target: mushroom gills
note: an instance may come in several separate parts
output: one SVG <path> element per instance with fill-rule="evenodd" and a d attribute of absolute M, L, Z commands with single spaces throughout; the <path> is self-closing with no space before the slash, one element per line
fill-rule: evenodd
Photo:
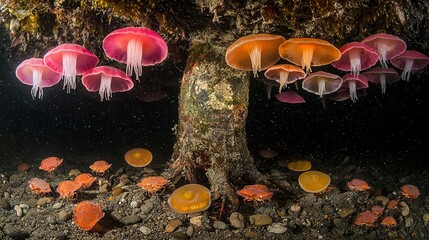
<path fill-rule="evenodd" d="M 410 77 L 413 64 L 414 64 L 414 59 L 407 59 L 405 64 L 404 69 L 401 75 L 401 79 L 406 81 L 409 82 Z"/>
<path fill-rule="evenodd" d="M 76 89 L 76 78 L 77 72 L 76 70 L 77 54 L 73 52 L 63 53 L 62 58 L 63 64 L 62 69 L 62 73 L 64 80 L 63 89 L 67 87 L 67 93 L 70 93 L 70 89 Z"/>
<path fill-rule="evenodd" d="M 33 99 L 38 95 L 39 99 L 42 99 L 43 97 L 43 87 L 40 86 L 42 77 L 42 69 L 32 68 L 32 73 L 33 77 L 31 93 Z"/>
<path fill-rule="evenodd" d="M 255 48 L 254 46 L 249 54 L 249 56 L 251 61 L 254 77 L 258 77 L 257 71 L 261 71 L 261 50 L 259 47 L 255 46 Z"/>
<path fill-rule="evenodd" d="M 139 77 L 142 73 L 142 62 L 143 45 L 142 41 L 134 39 L 132 39 L 128 42 L 127 47 L 127 59 L 126 74 L 130 76 L 132 75 L 132 71 L 133 69 L 136 75 L 136 80 L 139 80 Z"/>
<path fill-rule="evenodd" d="M 101 101 L 106 100 L 110 100 L 110 99 L 112 96 L 111 82 L 112 78 L 111 76 L 108 76 L 102 73 L 101 79 L 100 83 L 99 94 L 101 98 Z"/>

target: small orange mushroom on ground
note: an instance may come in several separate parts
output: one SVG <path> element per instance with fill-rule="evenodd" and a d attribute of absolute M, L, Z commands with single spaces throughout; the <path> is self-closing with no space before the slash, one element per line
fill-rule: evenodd
<path fill-rule="evenodd" d="M 278 50 L 281 57 L 305 69 L 307 73 L 311 73 L 311 66 L 320 66 L 329 64 L 340 59 L 341 55 L 340 50 L 330 43 L 324 40 L 311 38 L 290 38 L 279 46 Z"/>
<path fill-rule="evenodd" d="M 292 170 L 293 171 L 301 172 L 305 171 L 310 170 L 312 166 L 310 161 L 304 160 L 296 160 L 298 161 L 293 161 L 288 163 L 287 165 L 288 169 Z"/>
<path fill-rule="evenodd" d="M 371 209 L 371 213 L 372 213 L 378 216 L 382 215 L 383 211 L 384 211 L 384 207 L 382 206 L 374 205 Z"/>
<path fill-rule="evenodd" d="M 237 40 L 227 48 L 225 56 L 225 60 L 228 65 L 233 68 L 246 71 L 253 71 L 254 76 L 257 77 L 257 72 L 264 70 L 270 67 L 276 63 L 280 58 L 278 50 L 279 46 L 285 41 L 284 37 L 279 35 L 263 34 L 256 34 L 243 37 Z"/>
<path fill-rule="evenodd" d="M 25 172 L 25 171 L 29 170 L 30 167 L 29 164 L 25 163 L 21 163 L 17 165 L 17 170 L 21 172 Z"/>
<path fill-rule="evenodd" d="M 398 207 L 398 201 L 394 199 L 392 200 L 390 200 L 387 205 L 387 208 L 391 210 L 396 210 Z"/>
<path fill-rule="evenodd" d="M 76 193 L 76 192 L 81 186 L 81 184 L 75 182 L 75 181 L 68 180 L 66 181 L 60 182 L 58 186 L 56 191 L 60 194 L 60 197 L 58 198 L 68 199 L 72 199 L 75 197 Z"/>
<path fill-rule="evenodd" d="M 135 148 L 126 152 L 125 156 L 124 157 L 127 163 L 132 166 L 135 167 L 144 167 L 148 165 L 152 161 L 153 157 L 152 153 L 148 150 L 143 148 Z"/>
<path fill-rule="evenodd" d="M 413 199 L 418 197 L 419 195 L 420 197 L 420 191 L 416 186 L 409 184 L 408 184 L 401 187 L 401 191 L 402 195 L 406 198 L 410 198 Z"/>
<path fill-rule="evenodd" d="M 81 229 L 87 231 L 91 230 L 97 223 L 98 221 L 104 217 L 104 213 L 100 205 L 93 203 L 89 201 L 84 201 L 79 203 L 78 203 L 73 210 L 74 218 L 74 223 Z"/>
<path fill-rule="evenodd" d="M 378 215 L 375 214 L 368 210 L 358 214 L 356 218 L 354 223 L 357 225 L 362 226 L 366 226 L 370 227 L 374 225 L 375 221 L 378 219 Z"/>
<path fill-rule="evenodd" d="M 38 194 L 43 194 L 50 193 L 51 191 L 50 185 L 45 181 L 41 179 L 37 178 L 33 178 L 29 180 L 28 185 L 31 191 L 35 194 L 40 195 Z"/>
<path fill-rule="evenodd" d="M 273 192 L 269 191 L 269 189 L 264 185 L 254 184 L 256 185 L 248 185 L 246 186 L 242 189 L 238 191 L 237 190 L 237 194 L 243 197 L 244 197 L 244 201 L 260 201 L 260 202 L 271 199 L 273 195 Z"/>
<path fill-rule="evenodd" d="M 103 160 L 98 160 L 100 161 L 95 161 L 90 167 L 91 170 L 97 174 L 102 175 L 103 175 L 111 166 L 112 165 Z"/>
<path fill-rule="evenodd" d="M 86 189 L 90 187 L 96 179 L 97 178 L 88 173 L 84 173 L 79 175 L 73 180 L 76 182 L 76 183 L 81 185 L 80 189 Z"/>
<path fill-rule="evenodd" d="M 265 77 L 271 80 L 275 80 L 275 81 L 279 82 L 279 92 L 281 92 L 281 89 L 288 84 L 296 82 L 298 80 L 302 79 L 306 77 L 306 74 L 301 68 L 294 65 L 288 64 L 279 64 L 269 67 L 265 73 Z"/>
<path fill-rule="evenodd" d="M 366 181 L 359 179 L 354 179 L 349 182 L 347 182 L 347 186 L 353 191 L 365 191 L 370 189 L 369 185 Z"/>
<path fill-rule="evenodd" d="M 312 193 L 318 193 L 324 191 L 329 185 L 331 180 L 330 176 L 322 172 L 316 171 L 308 171 L 301 174 L 298 179 L 298 182 L 300 186 L 304 191 Z"/>
<path fill-rule="evenodd" d="M 397 226 L 397 222 L 393 216 L 389 215 L 389 216 L 384 217 L 381 222 L 381 225 L 385 227 L 393 227 Z"/>
<path fill-rule="evenodd" d="M 210 191 L 206 187 L 199 184 L 187 184 L 175 190 L 170 196 L 168 200 L 168 205 L 169 203 L 170 208 L 179 213 L 185 213 L 200 212 L 205 210 L 210 207 L 211 201 L 211 196 Z"/>
<path fill-rule="evenodd" d="M 44 159 L 43 159 L 40 166 L 39 165 L 39 169 L 49 172 L 50 172 L 56 169 L 63 161 L 64 160 L 57 157 L 49 157 Z"/>
<path fill-rule="evenodd" d="M 165 183 L 166 185 L 169 181 L 163 177 L 159 176 L 155 176 L 151 177 L 147 177 L 142 179 L 140 183 L 137 184 L 138 186 L 147 191 L 148 191 L 149 194 L 154 194 L 154 193 L 163 189 L 164 189 Z"/>

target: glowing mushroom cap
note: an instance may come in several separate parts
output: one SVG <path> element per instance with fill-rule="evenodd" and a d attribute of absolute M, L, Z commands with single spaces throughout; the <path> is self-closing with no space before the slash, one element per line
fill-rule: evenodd
<path fill-rule="evenodd" d="M 142 72 L 142 66 L 149 66 L 157 64 L 163 61 L 167 57 L 168 51 L 168 47 L 163 38 L 157 33 L 147 28 L 141 27 L 124 27 L 126 28 L 117 29 L 106 36 L 103 41 L 103 48 L 107 56 L 108 57 L 122 63 L 127 63 L 126 73 L 131 76 L 133 68 L 137 78 Z"/>
<path fill-rule="evenodd" d="M 379 33 L 370 36 L 361 41 L 363 43 L 373 49 L 378 53 L 380 62 L 383 68 L 387 68 L 387 61 L 392 59 L 401 54 L 406 50 L 407 46 L 405 42 L 400 38 L 396 36 L 384 33 Z"/>
<path fill-rule="evenodd" d="M 280 45 L 278 50 L 281 57 L 301 67 L 306 69 L 306 72 L 311 72 L 311 66 L 320 66 L 329 64 L 341 58 L 341 52 L 335 46 L 328 42 L 324 40 L 312 38 L 291 38 L 286 41 Z"/>
<path fill-rule="evenodd" d="M 148 165 L 152 161 L 153 157 L 152 153 L 148 150 L 143 148 L 135 148 L 126 152 L 125 156 L 124 157 L 127 163 L 132 166 L 135 167 L 144 167 Z"/>
<path fill-rule="evenodd" d="M 76 86 L 76 75 L 81 75 L 85 72 L 94 67 L 98 64 L 99 60 L 97 56 L 93 53 L 84 47 L 77 44 L 65 43 L 67 44 L 62 44 L 52 49 L 46 53 L 43 59 L 45 64 L 51 69 L 56 72 L 61 74 L 64 78 L 64 87 L 68 86 L 67 87 L 67 92 L 70 92 L 70 88 L 75 90 Z"/>
<path fill-rule="evenodd" d="M 357 89 L 361 89 L 368 88 L 368 80 L 365 75 L 361 75 L 355 76 L 351 74 L 347 74 L 342 77 L 343 81 L 343 85 L 349 85 L 352 80 L 354 82 L 356 86 L 354 87 Z"/>
<path fill-rule="evenodd" d="M 399 75 L 395 69 L 391 68 L 390 68 L 375 67 L 371 69 L 363 73 L 363 74 L 368 80 L 370 82 L 381 84 L 382 93 L 385 93 L 386 89 L 386 84 L 391 84 L 399 80 Z"/>
<path fill-rule="evenodd" d="M 302 87 L 307 91 L 321 96 L 323 95 L 332 93 L 338 90 L 341 86 L 343 82 L 343 81 L 339 76 L 329 73 L 323 71 L 319 71 L 314 73 L 313 73 L 308 76 L 304 79 L 302 83 Z"/>
<path fill-rule="evenodd" d="M 280 83 L 279 92 L 280 92 L 282 87 L 287 84 L 289 84 L 301 79 L 305 78 L 306 74 L 300 67 L 294 65 L 288 64 L 279 64 L 269 67 L 265 73 L 265 77 L 271 80 L 274 80 Z"/>
<path fill-rule="evenodd" d="M 210 207 L 211 201 L 211 195 L 209 190 L 205 187 L 199 184 L 187 184 L 175 190 L 171 195 L 168 200 L 168 205 L 169 203 L 170 208 L 179 213 L 185 213 L 200 212 L 205 210 Z"/>
<path fill-rule="evenodd" d="M 280 58 L 278 51 L 278 47 L 285 41 L 284 37 L 278 35 L 264 34 L 256 34 L 243 37 L 237 40 L 227 48 L 225 56 L 225 60 L 228 65 L 233 68 L 240 70 L 249 71 L 253 71 L 254 75 L 257 76 L 257 72 L 268 68 L 277 62 Z"/>
<path fill-rule="evenodd" d="M 344 45 L 339 49 L 341 53 L 341 58 L 331 64 L 338 69 L 344 71 L 351 71 L 353 75 L 358 75 L 361 70 L 365 70 L 373 66 L 377 63 L 378 59 L 378 55 L 376 51 L 364 44 L 359 42 L 352 42 Z"/>
<path fill-rule="evenodd" d="M 287 166 L 288 168 L 289 169 L 293 171 L 299 171 L 297 172 L 308 171 L 310 168 L 311 170 L 312 165 L 310 161 L 304 160 L 297 160 L 299 161 L 295 161 L 289 162 Z"/>
<path fill-rule="evenodd" d="M 322 191 L 326 189 L 329 185 L 331 180 L 330 176 L 322 172 L 316 171 L 308 171 L 301 174 L 298 179 L 298 182 L 300 186 L 304 191 L 312 193 L 317 193 Z"/>
<path fill-rule="evenodd" d="M 408 81 L 410 77 L 411 71 L 420 70 L 424 68 L 428 65 L 429 61 L 429 57 L 417 51 L 413 50 L 408 50 L 391 60 L 392 65 L 393 65 L 398 68 L 404 70 L 402 74 L 401 73 L 401 78 Z"/>
<path fill-rule="evenodd" d="M 31 58 L 23 61 L 16 69 L 16 75 L 19 80 L 23 83 L 27 85 L 32 85 L 31 94 L 33 98 L 37 96 L 37 93 L 39 93 L 39 98 L 43 98 L 43 88 L 52 86 L 58 83 L 61 78 L 61 74 L 55 72 L 46 66 L 42 58 Z"/>
<path fill-rule="evenodd" d="M 89 201 L 84 201 L 79 203 L 78 203 L 73 210 L 74 220 L 75 224 L 81 229 L 87 231 L 91 230 L 97 223 L 98 221 L 104 217 L 104 213 L 100 205 L 93 203 Z"/>
<path fill-rule="evenodd" d="M 276 99 L 281 102 L 286 103 L 296 104 L 297 103 L 305 103 L 305 99 L 297 93 L 293 91 L 284 91 L 286 92 L 282 92 L 275 95 Z"/>
<path fill-rule="evenodd" d="M 124 92 L 129 90 L 133 88 L 134 84 L 131 78 L 122 71 L 116 68 L 108 66 L 100 66 L 93 68 L 85 73 L 82 78 L 82 83 L 88 91 L 93 92 L 99 92 L 102 102 L 104 99 L 108 100 L 112 97 L 112 93 L 119 92 Z"/>

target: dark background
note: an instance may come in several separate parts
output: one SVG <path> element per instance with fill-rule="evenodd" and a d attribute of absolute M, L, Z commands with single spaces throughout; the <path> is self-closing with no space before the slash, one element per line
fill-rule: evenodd
<path fill-rule="evenodd" d="M 16 78 L 14 73 L 16 66 L 25 59 L 14 59 L 12 55 L 10 63 L 0 59 L 0 161 L 24 162 L 53 155 L 72 158 L 78 158 L 82 156 L 105 157 L 114 160 L 122 160 L 123 154 L 132 147 L 144 147 L 153 151 L 156 162 L 163 164 L 170 158 L 175 139 L 172 129 L 178 120 L 178 99 L 179 85 L 166 88 L 170 95 L 161 101 L 149 103 L 143 102 L 138 99 L 142 87 L 149 81 L 156 81 L 160 78 L 167 77 L 179 82 L 181 76 L 180 68 L 168 73 L 156 66 L 144 68 L 142 82 L 135 82 L 135 88 L 127 93 L 115 93 L 110 101 L 100 102 L 98 93 L 88 93 L 80 83 L 80 76 L 77 89 L 68 94 L 62 88 L 62 82 L 51 88 L 44 89 L 44 98 L 33 100 L 30 94 L 31 87 L 23 84 Z M 367 96 L 354 103 L 350 101 L 339 102 L 327 101 L 325 109 L 319 97 L 300 89 L 300 94 L 304 96 L 308 103 L 295 105 L 281 103 L 276 100 L 273 94 L 277 91 L 274 87 L 271 101 L 267 99 L 265 87 L 258 79 L 251 79 L 249 113 L 246 126 L 248 142 L 251 151 L 256 157 L 258 149 L 267 148 L 278 150 L 282 155 L 295 156 L 309 156 L 314 158 L 341 157 L 347 156 L 358 157 L 383 164 L 390 163 L 414 162 L 420 166 L 427 161 L 429 143 L 428 139 L 429 113 L 429 85 L 427 72 L 413 74 L 409 83 L 401 81 L 387 87 L 387 92 L 383 96 L 378 85 L 370 85 Z M 0 56 L 14 51 L 6 51 L 8 37 L 2 29 Z M 124 69 L 126 65 L 116 65 Z M 323 69 L 332 71 L 331 67 Z"/>

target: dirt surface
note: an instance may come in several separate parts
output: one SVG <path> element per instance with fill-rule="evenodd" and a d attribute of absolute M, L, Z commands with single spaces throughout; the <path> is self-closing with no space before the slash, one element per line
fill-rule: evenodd
<path fill-rule="evenodd" d="M 114 162 L 110 172 L 96 181 L 92 187 L 78 194 L 75 199 L 67 201 L 59 198 L 57 193 L 40 196 L 33 195 L 28 187 L 28 180 L 35 177 L 47 180 L 54 192 L 61 181 L 73 179 L 69 174 L 72 169 L 90 173 L 89 165 L 94 161 L 94 157 L 65 158 L 63 163 L 53 174 L 45 173 L 38 169 L 41 158 L 29 159 L 30 169 L 25 172 L 19 172 L 16 168 L 17 163 L 10 165 L 3 163 L 0 167 L 0 239 L 180 239 L 381 239 L 427 239 L 429 235 L 429 197 L 427 193 L 429 184 L 429 173 L 421 164 L 384 155 L 377 157 L 378 161 L 367 157 L 340 156 L 298 157 L 312 161 L 314 169 L 330 174 L 332 180 L 328 191 L 319 194 L 307 193 L 300 188 L 297 181 L 299 174 L 284 167 L 287 162 L 298 158 L 281 154 L 273 159 L 265 159 L 255 155 L 257 165 L 268 178 L 278 181 L 288 181 L 291 185 L 290 190 L 270 189 L 275 194 L 270 201 L 257 204 L 241 201 L 238 213 L 232 213 L 226 208 L 222 215 L 217 214 L 221 200 L 214 200 L 211 207 L 202 213 L 184 214 L 177 214 L 169 208 L 167 200 L 173 190 L 182 183 L 169 184 L 163 192 L 150 196 L 135 185 L 145 176 L 159 175 L 162 171 L 162 165 L 154 163 L 147 168 L 138 169 L 127 166 L 125 162 Z M 82 231 L 74 224 L 72 212 L 75 205 L 86 199 L 101 205 L 106 215 L 91 231 Z M 385 207 L 382 214 L 372 227 L 358 226 L 354 223 L 358 213 L 368 210 L 375 205 L 383 206 L 393 199 L 398 200 L 399 204 L 397 210 L 390 210 Z M 362 179 L 370 183 L 371 189 L 364 192 L 353 192 L 345 184 L 354 178 Z M 421 194 L 417 199 L 405 199 L 399 190 L 403 184 L 412 184 L 420 188 Z M 381 218 L 391 214 L 397 222 L 397 226 L 389 228 L 381 226 Z M 113 196 L 112 189 L 120 184 L 123 192 Z M 22 216 L 18 216 L 17 205 L 23 210 Z M 242 181 L 243 185 L 252 184 Z M 388 165 L 393 161 L 397 165 Z"/>

